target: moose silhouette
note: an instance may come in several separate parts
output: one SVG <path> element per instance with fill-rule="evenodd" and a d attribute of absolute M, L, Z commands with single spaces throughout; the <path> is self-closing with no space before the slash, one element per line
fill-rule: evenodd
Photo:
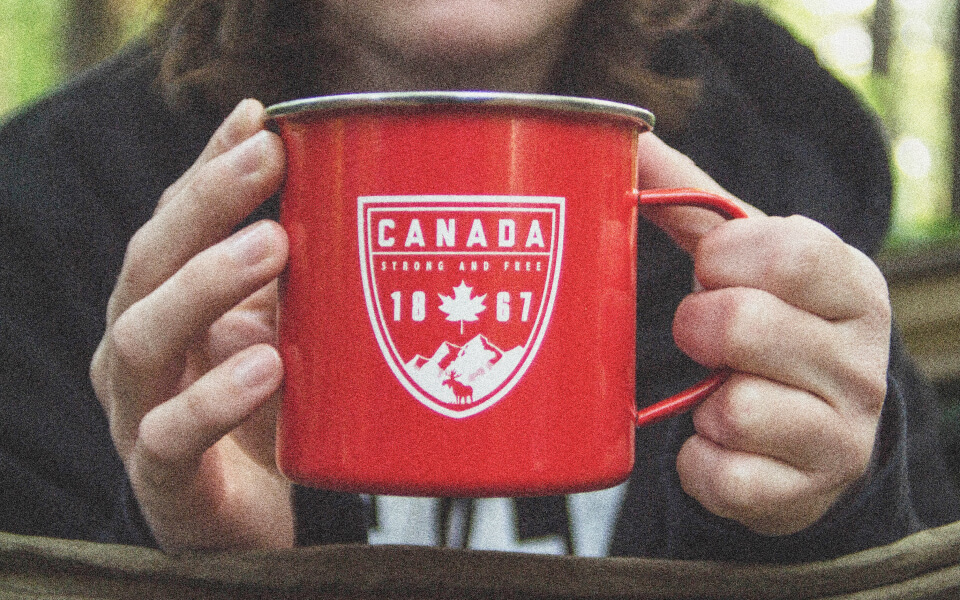
<path fill-rule="evenodd" d="M 458 381 L 455 379 L 460 375 L 455 371 L 448 374 L 448 379 L 444 380 L 442 384 L 444 386 L 449 387 L 454 394 L 457 404 L 470 404 L 473 400 L 473 388 Z"/>

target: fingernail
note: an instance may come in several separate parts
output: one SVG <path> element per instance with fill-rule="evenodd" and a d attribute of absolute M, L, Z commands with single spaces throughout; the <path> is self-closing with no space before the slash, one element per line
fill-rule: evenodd
<path fill-rule="evenodd" d="M 242 114 L 250 111 L 251 105 L 255 102 L 251 99 L 244 99 L 239 102 L 225 120 L 227 122 L 231 121 L 237 117 Z"/>
<path fill-rule="evenodd" d="M 238 262 L 248 265 L 256 265 L 273 254 L 273 245 L 271 241 L 271 226 L 266 222 L 258 222 L 234 234 L 228 241 L 228 249 Z"/>
<path fill-rule="evenodd" d="M 235 367 L 233 374 L 234 381 L 238 387 L 251 388 L 259 387 L 274 380 L 278 364 L 278 356 L 274 350 L 267 351 L 262 348 L 257 351 L 251 352 Z"/>
<path fill-rule="evenodd" d="M 231 157 L 238 171 L 242 173 L 253 173 L 260 169 L 264 162 L 264 156 L 267 138 L 270 134 L 265 131 L 261 131 L 241 142 L 231 153 Z"/>
<path fill-rule="evenodd" d="M 245 100 L 240 102 L 224 120 L 219 129 L 218 134 L 226 148 L 233 148 L 251 136 L 254 126 L 251 120 L 253 116 L 250 112 L 255 104 L 250 100 Z"/>

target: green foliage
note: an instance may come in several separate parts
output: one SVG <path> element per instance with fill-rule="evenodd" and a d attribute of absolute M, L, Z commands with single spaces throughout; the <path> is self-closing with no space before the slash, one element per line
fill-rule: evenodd
<path fill-rule="evenodd" d="M 816 50 L 822 61 L 835 75 L 858 93 L 882 118 L 891 139 L 892 168 L 895 181 L 894 208 L 889 244 L 895 246 L 934 243 L 957 236 L 958 230 L 952 210 L 952 164 L 953 142 L 951 129 L 950 88 L 955 0 L 893 0 L 892 5 L 888 70 L 884 73 L 873 72 L 871 63 L 853 61 L 862 49 L 873 50 L 869 34 L 876 4 L 874 0 L 740 0 L 764 6 L 798 38 Z"/>
<path fill-rule="evenodd" d="M 59 27 L 64 15 L 65 7 L 61 0 L 0 0 L 0 19 L 5 25 L 0 30 L 0 80 L 0 115 L 42 94 L 59 81 L 61 76 L 59 43 L 61 39 Z"/>
<path fill-rule="evenodd" d="M 90 18 L 88 11 L 93 7 L 107 10 L 110 17 L 104 21 L 114 23 L 116 30 L 106 37 L 97 37 L 98 41 L 110 40 L 104 49 L 108 52 L 144 31 L 156 14 L 157 0 L 112 0 L 103 6 L 76 0 L 0 0 L 0 58 L 0 118 L 45 93 L 69 76 L 65 59 L 74 50 L 67 47 L 65 31 L 71 17 L 79 22 L 73 24 L 74 29 L 83 27 L 85 18 L 91 22 L 105 22 L 100 18 Z"/>

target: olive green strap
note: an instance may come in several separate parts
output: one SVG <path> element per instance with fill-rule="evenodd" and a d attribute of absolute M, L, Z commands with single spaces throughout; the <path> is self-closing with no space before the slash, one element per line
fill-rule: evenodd
<path fill-rule="evenodd" d="M 790 566 L 751 565 L 624 558 L 577 558 L 401 546 L 336 545 L 281 551 L 262 551 L 170 556 L 158 551 L 142 548 L 0 534 L 0 600 L 33 598 L 106 599 L 202 598 L 223 599 L 302 598 L 523 598 L 602 598 L 673 599 L 814 599 L 960 598 L 960 522 L 915 534 L 896 543 L 828 561 Z"/>

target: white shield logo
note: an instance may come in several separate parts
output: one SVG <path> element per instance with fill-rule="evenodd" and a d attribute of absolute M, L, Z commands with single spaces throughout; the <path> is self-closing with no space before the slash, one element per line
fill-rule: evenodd
<path fill-rule="evenodd" d="M 556 293 L 563 250 L 565 199 L 558 197 L 494 196 L 432 196 L 367 196 L 358 198 L 358 226 L 361 273 L 367 309 L 380 349 L 396 378 L 415 399 L 440 414 L 460 419 L 481 412 L 506 396 L 533 364 L 549 324 Z"/>

